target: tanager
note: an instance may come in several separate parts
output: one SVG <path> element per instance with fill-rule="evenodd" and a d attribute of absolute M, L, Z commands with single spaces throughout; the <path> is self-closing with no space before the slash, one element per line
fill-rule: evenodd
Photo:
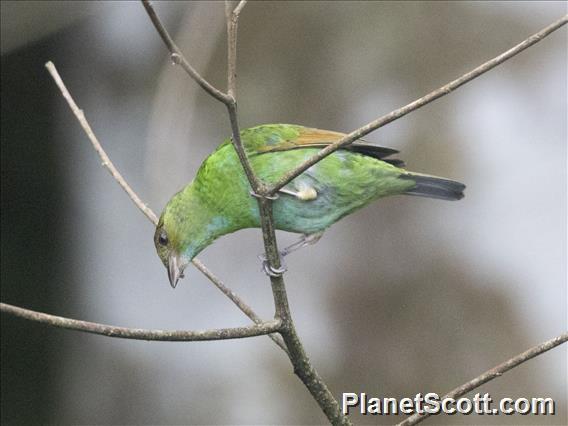
<path fill-rule="evenodd" d="M 389 157 L 399 152 L 360 140 L 336 151 L 311 167 L 281 189 L 272 204 L 275 229 L 302 234 L 300 241 L 283 250 L 282 255 L 317 241 L 326 229 L 345 216 L 382 197 L 403 194 L 447 200 L 460 200 L 466 185 L 455 181 L 405 170 L 403 161 Z M 157 253 L 167 269 L 171 286 L 175 287 L 185 268 L 195 256 L 219 237 L 246 228 L 260 227 L 258 202 L 251 194 L 251 188 L 231 141 L 227 139 L 202 163 L 194 180 L 171 198 L 161 214 L 154 238 Z M 254 173 L 265 184 L 270 185 L 324 147 L 342 138 L 343 133 L 287 124 L 266 124 L 242 130 L 240 136 Z M 270 274 L 282 271 L 271 271 L 265 262 L 265 271 Z"/>

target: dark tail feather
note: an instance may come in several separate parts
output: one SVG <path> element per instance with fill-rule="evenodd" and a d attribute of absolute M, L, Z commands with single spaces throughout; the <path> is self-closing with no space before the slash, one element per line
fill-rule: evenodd
<path fill-rule="evenodd" d="M 399 177 L 412 180 L 416 182 L 416 186 L 405 193 L 405 194 L 445 200 L 458 200 L 464 197 L 464 193 L 465 185 L 459 182 L 437 177 L 410 173 Z"/>

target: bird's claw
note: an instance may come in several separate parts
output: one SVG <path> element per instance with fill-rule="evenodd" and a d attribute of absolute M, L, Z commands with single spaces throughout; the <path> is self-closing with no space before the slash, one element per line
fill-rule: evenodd
<path fill-rule="evenodd" d="M 253 197 L 260 199 L 264 198 L 265 199 L 273 201 L 277 200 L 279 197 L 279 195 L 277 194 L 271 196 L 269 195 L 263 195 L 259 194 L 252 190 L 248 193 Z"/>
<path fill-rule="evenodd" d="M 286 266 L 282 266 L 279 268 L 275 268 L 271 266 L 266 262 L 267 263 L 263 263 L 263 269 L 266 274 L 271 277 L 281 277 L 287 270 Z"/>
<path fill-rule="evenodd" d="M 258 256 L 262 263 L 262 270 L 270 277 L 280 277 L 287 271 L 287 267 L 283 259 L 283 255 L 284 254 L 280 253 L 280 261 L 281 265 L 278 269 L 270 265 L 267 258 L 265 254 L 262 254 Z"/>

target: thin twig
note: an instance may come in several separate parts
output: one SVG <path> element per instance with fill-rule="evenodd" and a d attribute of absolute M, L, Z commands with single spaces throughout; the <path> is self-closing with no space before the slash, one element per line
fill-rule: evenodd
<path fill-rule="evenodd" d="M 194 258 L 192 262 L 197 269 L 201 272 L 223 293 L 244 313 L 255 323 L 258 324 L 262 323 L 263 321 L 242 299 L 229 288 L 224 285 L 222 281 L 217 278 L 201 261 L 196 258 Z M 288 353 L 288 350 L 282 338 L 277 334 L 270 334 L 269 336 L 284 352 Z"/>
<path fill-rule="evenodd" d="M 533 358 L 558 346 L 568 341 L 568 331 L 559 336 L 535 346 L 524 352 L 504 362 L 466 383 L 456 388 L 441 398 L 458 398 L 488 382 L 503 375 L 506 372 Z M 421 422 L 430 416 L 430 413 L 425 413 L 421 414 L 414 414 L 396 426 L 410 426 Z"/>
<path fill-rule="evenodd" d="M 117 182 L 125 191 L 134 203 L 146 216 L 156 226 L 158 222 L 157 215 L 146 205 L 132 189 L 116 168 L 106 153 L 90 126 L 83 112 L 77 105 L 66 87 L 55 66 L 52 62 L 47 62 L 46 67 L 59 88 L 63 96 L 85 132 L 95 150 L 101 159 L 103 165 L 110 173 Z M 223 283 L 220 279 L 213 274 L 199 259 L 195 258 L 191 262 L 223 293 L 244 313 L 254 322 L 258 324 L 263 322 L 260 318 L 240 297 L 227 287 Z M 280 347 L 287 352 L 287 350 L 281 338 L 276 335 L 270 335 L 271 339 Z"/>
<path fill-rule="evenodd" d="M 224 4 L 225 6 L 226 27 L 228 36 L 227 37 L 227 56 L 228 60 L 227 71 L 227 94 L 235 99 L 236 99 L 236 46 L 237 48 L 236 39 L 236 31 L 237 33 L 236 22 L 232 18 L 234 12 L 231 0 L 225 0 Z"/>
<path fill-rule="evenodd" d="M 186 59 L 165 28 L 154 9 L 154 8 L 150 0 L 142 0 L 143 5 L 153 24 L 169 51 L 173 62 L 182 66 L 182 67 L 192 79 L 198 83 L 203 89 L 213 97 L 225 104 L 231 103 L 232 98 L 216 88 L 197 72 Z"/>
<path fill-rule="evenodd" d="M 151 209 L 143 203 L 136 193 L 135 193 L 112 163 L 101 145 L 86 119 L 84 112 L 79 108 L 71 96 L 53 63 L 49 60 L 45 65 L 61 92 L 89 139 L 93 147 L 102 161 L 102 166 L 106 168 L 112 176 L 135 204 L 146 216 L 152 223 L 157 224 L 158 220 L 157 217 Z"/>
<path fill-rule="evenodd" d="M 393 111 L 353 131 L 338 141 L 324 148 L 294 169 L 286 173 L 277 182 L 267 189 L 267 193 L 262 195 L 274 195 L 277 191 L 315 164 L 342 147 L 346 146 L 363 137 L 369 133 L 414 111 L 437 99 L 446 95 L 463 85 L 501 64 L 524 50 L 540 41 L 547 36 L 560 28 L 568 22 L 568 14 L 561 18 L 507 51 L 486 62 L 469 72 L 421 98 L 414 101 L 407 105 Z"/>
<path fill-rule="evenodd" d="M 183 330 L 155 330 L 119 327 L 67 318 L 43 313 L 3 303 L 0 303 L 0 311 L 21 318 L 59 328 L 74 330 L 111 337 L 140 340 L 157 341 L 206 341 L 245 338 L 270 334 L 279 331 L 281 324 L 278 320 L 269 321 L 244 327 L 240 327 L 199 331 Z"/>
<path fill-rule="evenodd" d="M 241 0 L 237 6 L 232 10 L 232 2 L 229 0 L 225 0 L 225 9 L 228 38 L 228 53 L 227 82 L 227 91 L 228 95 L 236 99 L 237 57 L 237 41 L 238 21 L 239 15 L 247 2 L 246 0 Z"/>
<path fill-rule="evenodd" d="M 233 13 L 237 18 L 244 7 L 247 3 L 247 0 L 241 0 L 237 5 L 233 11 Z"/>
<path fill-rule="evenodd" d="M 254 193 L 259 194 L 263 193 L 266 190 L 256 176 L 253 170 L 245 150 L 242 142 L 238 123 L 237 108 L 236 102 L 228 105 L 227 107 L 232 134 L 232 139 L 233 145 L 238 156 L 249 183 Z"/>
<path fill-rule="evenodd" d="M 229 0 L 225 0 L 226 27 L 227 29 L 227 58 L 228 63 L 227 68 L 227 87 L 228 95 L 233 101 L 226 103 L 231 127 L 233 144 L 251 187 L 254 193 L 259 193 L 265 189 L 257 178 L 253 170 L 241 140 L 238 122 L 236 97 L 237 59 L 237 35 L 239 14 L 247 3 L 246 0 L 242 0 L 235 9 L 232 9 L 232 2 Z"/>

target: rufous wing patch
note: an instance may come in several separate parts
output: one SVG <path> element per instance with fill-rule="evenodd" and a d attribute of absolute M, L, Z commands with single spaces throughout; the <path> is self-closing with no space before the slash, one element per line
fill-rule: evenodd
<path fill-rule="evenodd" d="M 293 139 L 283 139 L 275 144 L 267 144 L 257 149 L 258 153 L 264 153 L 306 148 L 323 148 L 338 141 L 347 135 L 343 133 L 312 128 L 302 128 L 299 132 L 298 136 Z M 368 143 L 360 139 L 352 143 L 342 149 L 379 159 L 398 167 L 404 167 L 404 162 L 397 159 L 387 159 L 385 158 L 399 152 L 397 150 Z"/>
<path fill-rule="evenodd" d="M 345 134 L 337 132 L 332 131 L 309 128 L 304 128 L 300 133 L 298 137 L 293 143 L 300 146 L 323 146 L 331 144 L 341 139 Z"/>
<path fill-rule="evenodd" d="M 322 148 L 341 139 L 346 134 L 331 131 L 309 128 L 303 128 L 295 139 L 283 140 L 276 144 L 268 145 L 268 144 L 258 148 L 258 152 L 261 153 L 283 151 L 294 149 L 311 147 L 316 148 Z"/>

